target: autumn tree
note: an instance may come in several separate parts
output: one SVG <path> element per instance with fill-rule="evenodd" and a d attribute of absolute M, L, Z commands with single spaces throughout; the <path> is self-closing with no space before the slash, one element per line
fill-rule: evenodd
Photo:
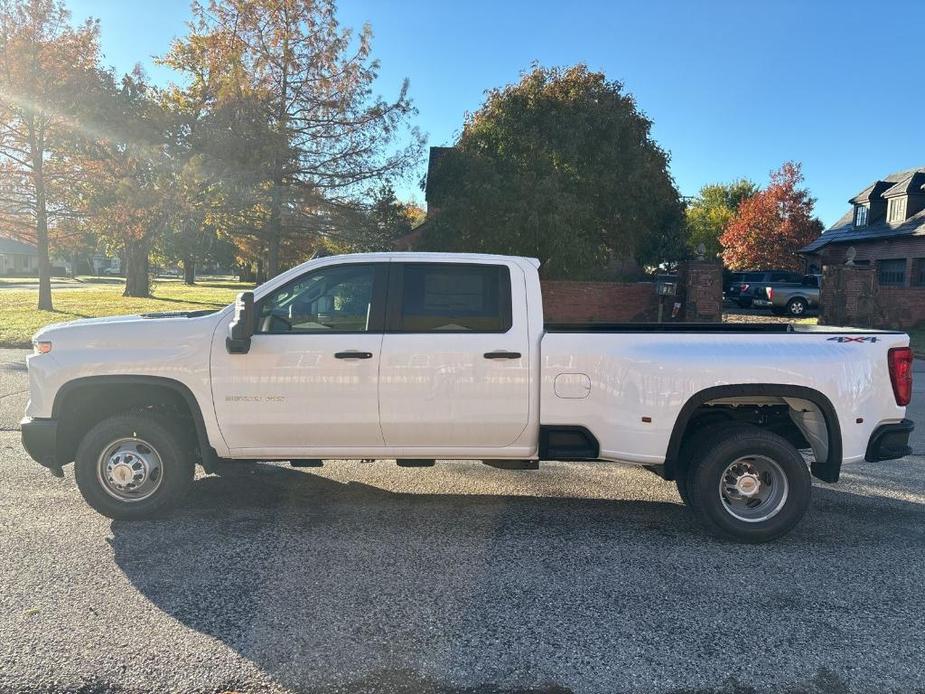
<path fill-rule="evenodd" d="M 392 250 L 397 239 L 406 235 L 423 222 L 426 212 L 416 204 L 399 200 L 391 184 L 385 183 L 376 192 L 371 202 L 364 211 L 362 221 L 357 222 L 363 226 L 355 232 L 349 232 L 344 246 L 344 250 L 367 251 L 381 251 Z"/>
<path fill-rule="evenodd" d="M 230 118 L 243 132 L 243 138 L 225 151 L 210 147 L 213 168 L 227 170 L 222 159 L 234 160 L 246 146 L 247 165 L 235 183 L 250 208 L 234 210 L 238 230 L 257 223 L 253 240 L 265 249 L 267 275 L 278 274 L 287 242 L 310 241 L 329 230 L 336 206 L 355 204 L 358 197 L 385 177 L 400 173 L 419 159 L 422 141 L 415 131 L 409 131 L 404 146 L 395 144 L 413 110 L 404 84 L 393 101 L 372 96 L 380 65 L 371 57 L 371 30 L 366 26 L 357 36 L 339 26 L 334 0 L 213 0 L 206 6 L 195 3 L 189 35 L 175 42 L 161 62 L 185 74 L 189 92 L 202 101 L 219 118 Z"/>
<path fill-rule="evenodd" d="M 706 185 L 701 188 L 697 197 L 689 203 L 685 210 L 687 227 L 688 244 L 691 250 L 696 251 L 702 245 L 706 258 L 717 258 L 723 250 L 719 240 L 729 223 L 735 216 L 742 202 L 758 193 L 758 186 L 749 180 L 741 179 L 730 183 L 723 183 Z"/>
<path fill-rule="evenodd" d="M 634 259 L 643 265 L 657 265 L 684 255 L 683 214 L 677 190 L 668 170 L 669 155 L 651 138 L 651 125 L 622 84 L 582 65 L 566 68 L 533 67 L 518 83 L 491 90 L 481 108 L 467 118 L 456 146 L 440 162 L 428 188 L 438 212 L 429 223 L 421 247 L 436 250 L 496 252 L 540 257 L 543 273 L 549 277 L 595 278 L 614 274 L 606 268 L 625 259 Z"/>
<path fill-rule="evenodd" d="M 80 130 L 82 104 L 95 77 L 99 52 L 97 23 L 89 20 L 74 28 L 70 23 L 70 16 L 63 3 L 56 0 L 0 0 L 0 230 L 35 241 L 39 260 L 38 309 L 52 310 L 49 250 L 49 228 L 71 212 L 65 202 L 67 193 L 82 171 L 67 154 L 75 139 L 88 135 Z"/>
<path fill-rule="evenodd" d="M 818 237 L 823 229 L 822 223 L 813 216 L 814 200 L 807 189 L 802 187 L 803 177 L 800 163 L 787 162 L 778 170 L 771 173 L 770 185 L 742 202 L 735 217 L 729 222 L 720 240 L 723 247 L 722 256 L 726 266 L 733 270 L 752 269 L 800 269 L 801 261 L 797 251 Z"/>
<path fill-rule="evenodd" d="M 162 239 L 182 208 L 177 174 L 179 166 L 170 146 L 170 115 L 162 108 L 158 94 L 148 83 L 139 67 L 131 74 L 125 75 L 117 85 L 112 78 L 108 89 L 99 96 L 98 113 L 92 127 L 100 134 L 87 157 L 86 167 L 92 167 L 93 174 L 85 183 L 81 198 L 86 201 L 82 212 L 88 228 L 98 234 L 112 251 L 118 251 L 124 259 L 125 281 L 124 296 L 143 297 L 150 295 L 149 273 L 151 248 Z"/>

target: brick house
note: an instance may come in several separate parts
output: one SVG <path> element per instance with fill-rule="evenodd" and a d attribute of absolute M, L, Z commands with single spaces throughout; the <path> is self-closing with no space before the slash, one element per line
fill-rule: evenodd
<path fill-rule="evenodd" d="M 880 287 L 894 288 L 925 287 L 925 167 L 900 171 L 876 180 L 848 201 L 853 207 L 827 231 L 800 251 L 806 261 L 807 269 L 818 271 L 827 266 L 844 264 L 851 255 L 855 265 L 875 270 L 876 280 Z"/>

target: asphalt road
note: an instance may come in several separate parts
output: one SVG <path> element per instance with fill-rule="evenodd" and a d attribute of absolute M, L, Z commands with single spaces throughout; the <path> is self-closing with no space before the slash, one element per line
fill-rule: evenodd
<path fill-rule="evenodd" d="M 671 485 L 639 469 L 603 464 L 548 464 L 538 471 L 500 471 L 474 463 L 443 463 L 428 469 L 401 469 L 390 463 L 337 462 L 309 471 L 266 465 L 239 476 L 199 478 L 182 508 L 162 519 L 135 523 L 113 522 L 94 514 L 80 499 L 69 467 L 59 481 L 27 459 L 14 429 L 24 403 L 25 373 L 18 367 L 22 351 L 0 351 L 0 443 L 0 691 L 134 692 L 138 691 L 499 692 L 768 692 L 925 691 L 925 606 L 921 586 L 925 570 L 925 457 L 850 467 L 838 485 L 817 484 L 808 517 L 789 537 L 769 545 L 750 547 L 709 539 L 693 524 Z"/>

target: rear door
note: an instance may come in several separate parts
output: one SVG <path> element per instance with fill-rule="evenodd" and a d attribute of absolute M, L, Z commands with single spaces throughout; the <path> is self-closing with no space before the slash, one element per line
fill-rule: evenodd
<path fill-rule="evenodd" d="M 386 446 L 435 448 L 451 446 L 502 447 L 512 444 L 527 426 L 529 414 L 529 352 L 526 297 L 522 270 L 515 265 L 404 261 L 392 262 L 385 334 L 382 346 L 379 398 L 381 427 Z"/>

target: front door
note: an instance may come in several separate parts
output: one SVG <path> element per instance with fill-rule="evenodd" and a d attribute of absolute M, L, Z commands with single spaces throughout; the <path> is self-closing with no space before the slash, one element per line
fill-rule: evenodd
<path fill-rule="evenodd" d="M 229 354 L 223 349 L 224 337 L 215 340 L 211 365 L 213 396 L 216 414 L 226 445 L 239 455 L 289 455 L 314 448 L 383 446 L 378 409 L 379 369 L 388 263 L 339 264 L 317 267 L 259 300 L 256 305 L 257 325 L 248 354 Z"/>
<path fill-rule="evenodd" d="M 389 292 L 389 304 L 380 370 L 380 416 L 385 443 L 391 447 L 437 449 L 444 447 L 501 448 L 513 444 L 527 426 L 529 415 L 529 345 L 523 272 L 515 266 L 458 263 L 392 262 Z M 512 283 L 512 271 L 518 281 Z"/>

